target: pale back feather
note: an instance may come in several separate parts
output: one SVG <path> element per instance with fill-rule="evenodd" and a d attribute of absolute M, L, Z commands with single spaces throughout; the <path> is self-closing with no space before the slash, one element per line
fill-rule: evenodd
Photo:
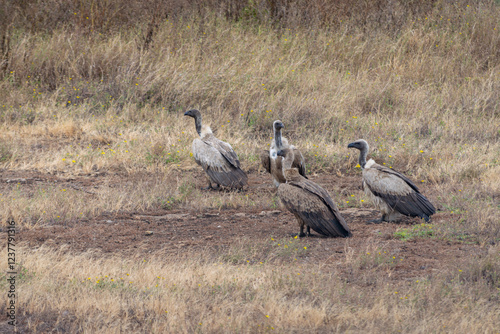
<path fill-rule="evenodd" d="M 240 168 L 240 163 L 236 154 L 230 145 L 216 138 L 210 133 L 208 134 L 204 134 L 201 139 L 197 138 L 193 140 L 192 150 L 195 161 L 203 168 L 211 180 L 213 182 L 225 187 L 240 188 L 247 184 L 248 177 Z"/>
<path fill-rule="evenodd" d="M 383 214 L 392 214 L 392 211 L 396 211 L 404 215 L 415 217 L 417 216 L 423 218 L 427 221 L 431 215 L 435 213 L 435 208 L 426 197 L 422 195 L 416 185 L 404 175 L 394 170 L 377 164 L 371 158 L 364 167 L 363 174 L 363 185 L 369 188 L 369 193 L 374 196 L 373 201 Z M 381 199 L 385 205 L 380 201 Z"/>
<path fill-rule="evenodd" d="M 198 138 L 193 140 L 192 148 L 193 156 L 196 162 L 205 170 L 209 167 L 217 171 L 230 172 L 230 166 L 228 162 L 220 152 L 214 147 L 210 145 Z"/>

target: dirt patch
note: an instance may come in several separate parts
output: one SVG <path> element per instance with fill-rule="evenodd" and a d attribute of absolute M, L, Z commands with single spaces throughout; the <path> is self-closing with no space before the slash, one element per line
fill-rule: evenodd
<path fill-rule="evenodd" d="M 70 252 L 83 252 L 91 249 L 106 253 L 118 253 L 123 255 L 161 253 L 183 256 L 201 251 L 219 254 L 240 243 L 256 244 L 289 238 L 298 232 L 298 226 L 292 214 L 282 209 L 271 210 L 257 207 L 243 207 L 236 209 L 199 211 L 187 208 L 182 210 L 157 210 L 142 212 L 105 213 L 93 218 L 61 222 L 19 231 L 19 242 L 35 249 L 43 245 L 59 248 L 64 245 Z M 387 278 L 395 280 L 405 280 L 410 278 L 428 276 L 445 267 L 458 264 L 462 259 L 484 252 L 479 246 L 428 237 L 403 241 L 395 238 L 394 233 L 401 228 L 411 228 L 421 222 L 417 219 L 407 219 L 398 224 L 391 223 L 373 224 L 368 221 L 379 217 L 379 213 L 372 209 L 347 208 L 341 211 L 352 231 L 353 237 L 348 239 L 313 237 L 300 239 L 300 243 L 309 250 L 300 260 L 318 264 L 324 268 L 334 267 L 345 274 L 346 279 L 356 279 L 349 274 L 351 266 L 366 266 L 359 258 L 359 254 L 369 257 L 376 256 L 378 261 L 387 267 Z M 38 183 L 64 182 L 87 193 L 98 187 L 103 182 L 109 182 L 118 175 L 101 175 L 71 176 L 46 174 L 39 172 L 20 172 L 3 171 L 1 181 L 5 185 L 8 180 L 22 180 L 28 186 L 34 186 Z M 345 176 L 323 175 L 310 177 L 331 192 L 347 194 L 357 190 L 360 185 L 359 176 Z M 267 174 L 251 174 L 247 193 L 272 197 L 276 193 Z M 444 223 L 445 213 L 437 213 L 433 218 L 434 224 Z M 339 261 L 357 253 L 357 262 L 345 265 L 346 261 Z M 204 186 L 202 174 L 196 171 L 197 185 Z M 375 261 L 367 261 L 369 267 Z"/>

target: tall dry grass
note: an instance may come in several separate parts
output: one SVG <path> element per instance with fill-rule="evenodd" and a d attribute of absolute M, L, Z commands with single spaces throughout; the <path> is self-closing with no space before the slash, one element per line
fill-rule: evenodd
<path fill-rule="evenodd" d="M 405 282 L 387 282 L 379 265 L 358 252 L 347 252 L 339 267 L 351 269 L 351 282 L 334 269 L 303 261 L 299 264 L 281 259 L 283 255 L 265 242 L 247 248 L 248 240 L 224 253 L 207 252 L 189 258 L 154 255 L 149 258 L 109 256 L 90 251 L 81 255 L 46 248 L 18 250 L 23 271 L 19 282 L 22 326 L 26 331 L 143 332 L 347 332 L 495 332 L 498 325 L 498 242 L 500 238 L 500 79 L 500 8 L 496 1 L 280 1 L 90 1 L 23 1 L 0 2 L 0 168 L 7 179 L 32 174 L 45 178 L 32 184 L 0 182 L 0 221 L 11 215 L 22 229 L 74 220 L 83 222 L 104 212 L 174 209 L 277 208 L 277 198 L 271 193 L 200 193 L 192 176 L 199 172 L 189 153 L 195 130 L 191 120 L 181 116 L 186 108 L 199 107 L 219 138 L 232 143 L 246 171 L 257 173 L 260 153 L 270 142 L 272 121 L 280 118 L 285 124 L 285 136 L 305 153 L 309 172 L 316 180 L 329 173 L 341 179 L 360 175 L 356 155 L 345 147 L 350 141 L 363 137 L 369 141 L 373 158 L 410 176 L 445 215 L 433 223 L 434 236 L 446 240 L 472 242 L 491 249 L 489 256 L 444 269 L 434 276 Z M 345 189 L 328 188 L 340 208 L 369 206 L 357 183 Z M 259 253 L 264 264 L 245 265 L 233 259 Z M 93 186 L 72 187 L 75 179 Z"/>
<path fill-rule="evenodd" d="M 487 240 L 500 236 L 498 218 L 500 131 L 500 62 L 499 7 L 493 2 L 392 3 L 376 2 L 349 6 L 339 1 L 335 16 L 324 17 L 326 3 L 315 2 L 299 13 L 294 6 L 306 6 L 304 2 L 290 2 L 288 8 L 278 1 L 252 3 L 242 9 L 231 2 L 220 3 L 240 14 L 227 16 L 211 2 L 201 9 L 200 4 L 179 2 L 183 9 L 161 9 L 147 3 L 124 6 L 118 1 L 99 4 L 83 2 L 56 5 L 50 16 L 28 16 L 26 10 L 46 11 L 45 3 L 21 8 L 11 3 L 4 3 L 3 43 L 3 79 L 0 83 L 0 166 L 9 169 L 37 170 L 74 177 L 100 172 L 111 172 L 131 176 L 138 173 L 163 173 L 159 178 L 167 179 L 196 167 L 190 156 L 190 143 L 195 134 L 193 124 L 181 115 L 189 107 L 200 108 L 219 137 L 232 143 L 247 170 L 256 170 L 259 164 L 258 153 L 269 145 L 272 121 L 279 118 L 286 124 L 285 135 L 305 152 L 310 173 L 357 174 L 355 153 L 346 149 L 347 142 L 363 137 L 372 145 L 371 155 L 379 162 L 402 171 L 431 191 L 430 197 L 443 211 L 464 212 L 466 226 L 475 226 Z M 8 186 L 0 199 L 3 213 L 13 206 L 16 219 L 31 224 L 61 217 L 61 213 L 28 194 Z M 94 209 L 84 208 L 67 192 L 66 217 L 79 217 L 83 211 L 95 214 L 110 209 L 106 203 L 115 201 L 112 188 L 101 187 Z M 159 207 L 163 202 L 158 196 L 131 196 L 125 208 L 136 209 Z M 86 22 L 87 10 L 94 11 L 89 20 L 90 28 L 84 31 L 76 16 Z M 192 192 L 176 202 L 179 207 L 191 202 L 197 195 Z M 50 198 L 59 198 L 64 187 L 54 187 Z M 176 198 L 175 191 L 166 191 L 162 195 Z M 176 188 L 183 183 L 177 177 Z M 154 17 L 154 24 L 144 18 Z M 74 197 L 83 195 L 75 190 Z"/>
<path fill-rule="evenodd" d="M 227 251 L 217 254 L 212 251 L 188 255 L 185 259 L 159 254 L 143 257 L 124 258 L 90 251 L 82 254 L 72 254 L 63 248 L 58 251 L 45 247 L 34 250 L 24 248 L 18 249 L 18 256 L 23 259 L 22 272 L 18 281 L 21 331 L 46 332 L 50 330 L 88 332 L 150 332 L 253 333 L 276 332 L 280 333 L 357 332 L 385 333 L 390 332 L 444 332 L 495 333 L 499 326 L 500 312 L 497 295 L 491 292 L 498 287 L 498 276 L 490 276 L 499 270 L 498 247 L 491 249 L 490 255 L 444 269 L 432 277 L 415 278 L 403 283 L 388 279 L 387 268 L 362 253 L 347 253 L 337 256 L 338 268 L 349 267 L 352 275 L 348 278 L 338 270 L 308 261 L 306 250 L 298 261 L 287 261 L 287 255 L 280 254 L 280 248 L 265 241 L 252 245 L 253 253 L 248 251 L 247 241 L 243 240 Z M 242 261 L 245 265 L 234 265 L 233 258 L 242 255 L 251 262 Z M 293 239 L 285 242 L 299 248 L 302 241 Z M 6 280 L 2 278 L 0 285 L 5 288 Z M 260 262 L 254 261 L 253 256 L 259 257 Z M 370 271 L 361 268 L 374 266 Z M 7 263 L 2 259 L 2 269 Z"/>

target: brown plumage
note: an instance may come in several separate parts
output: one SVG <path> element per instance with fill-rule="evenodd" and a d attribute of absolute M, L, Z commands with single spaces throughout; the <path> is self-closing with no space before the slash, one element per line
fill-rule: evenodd
<path fill-rule="evenodd" d="M 363 186 L 365 194 L 370 198 L 372 202 L 382 214 L 382 218 L 372 222 L 379 222 L 386 221 L 395 222 L 400 220 L 403 215 L 413 217 L 419 217 L 428 222 L 431 215 L 435 213 L 435 209 L 431 202 L 424 196 L 420 192 L 418 188 L 412 181 L 402 174 L 394 170 L 378 164 L 371 158 L 367 163 L 366 159 L 369 148 L 368 143 L 362 139 L 349 144 L 347 148 L 357 148 L 360 152 L 359 163 L 363 171 Z"/>
<path fill-rule="evenodd" d="M 195 109 L 191 109 L 183 115 L 195 118 L 196 129 L 201 138 L 193 139 L 192 150 L 195 160 L 206 172 L 209 185 L 207 189 L 213 189 L 212 183 L 217 184 L 216 190 L 219 186 L 227 188 L 241 188 L 247 184 L 247 176 L 244 171 L 240 169 L 240 163 L 236 154 L 232 148 L 231 145 L 216 138 L 208 125 L 202 125 L 201 113 Z"/>
<path fill-rule="evenodd" d="M 283 172 L 282 165 L 282 157 L 277 155 L 277 152 L 284 149 L 291 148 L 294 154 L 294 160 L 291 168 L 297 168 L 301 176 L 306 177 L 305 159 L 299 150 L 295 147 L 289 144 L 286 138 L 282 137 L 281 130 L 284 126 L 282 122 L 276 119 L 273 124 L 274 137 L 271 144 L 269 151 L 265 151 L 261 153 L 261 161 L 263 166 L 271 175 L 274 183 L 277 188 L 279 185 L 286 182 Z"/>
<path fill-rule="evenodd" d="M 296 168 L 292 168 L 292 163 L 294 160 L 294 154 L 291 148 L 278 151 L 278 155 L 284 157 L 283 164 L 284 174 L 286 182 L 279 185 L 278 190 L 278 195 L 284 205 L 296 218 L 300 227 L 300 237 L 305 236 L 303 227 L 307 226 L 307 232 L 309 236 L 311 228 L 319 234 L 330 237 L 350 237 L 352 235 L 345 221 L 341 215 L 336 205 L 331 198 L 326 190 L 321 187 L 317 184 L 303 177 Z"/>

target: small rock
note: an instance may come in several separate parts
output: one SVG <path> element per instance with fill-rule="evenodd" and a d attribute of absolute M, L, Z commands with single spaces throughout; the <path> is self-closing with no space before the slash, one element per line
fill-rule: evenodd
<path fill-rule="evenodd" d="M 106 223 L 113 223 L 113 221 L 111 220 L 107 220 Z"/>
<path fill-rule="evenodd" d="M 6 183 L 17 183 L 21 184 L 32 183 L 33 181 L 33 179 L 17 178 L 13 179 L 8 179 L 7 178 Z"/>
<path fill-rule="evenodd" d="M 244 213 L 237 213 L 233 216 L 238 217 L 244 217 L 247 215 Z"/>
<path fill-rule="evenodd" d="M 152 235 L 153 233 L 153 231 L 145 231 L 145 235 L 148 236 Z"/>
<path fill-rule="evenodd" d="M 261 216 L 265 216 L 278 215 L 282 212 L 279 210 L 273 210 L 271 211 L 260 211 L 262 212 L 258 215 Z"/>
<path fill-rule="evenodd" d="M 164 218 L 168 220 L 173 220 L 180 219 L 184 218 L 188 216 L 188 214 L 166 214 L 168 215 L 160 216 L 160 218 Z"/>

